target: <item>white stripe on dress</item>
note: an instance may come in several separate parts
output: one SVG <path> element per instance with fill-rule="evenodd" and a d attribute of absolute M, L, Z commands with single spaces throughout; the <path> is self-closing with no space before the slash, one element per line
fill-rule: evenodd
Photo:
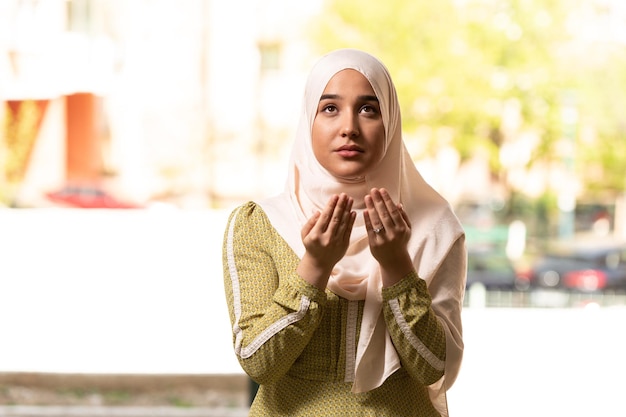
<path fill-rule="evenodd" d="M 358 301 L 348 301 L 348 308 L 346 324 L 346 358 L 344 382 L 353 382 L 355 378 L 356 345 L 356 331 L 358 319 Z"/>
<path fill-rule="evenodd" d="M 443 371 L 446 363 L 435 356 L 411 330 L 402 313 L 400 308 L 398 298 L 389 301 L 389 304 L 394 315 L 396 321 L 404 335 L 411 345 L 417 350 L 418 354 L 426 360 L 430 366 L 439 371 Z"/>
<path fill-rule="evenodd" d="M 246 347 L 242 347 L 243 332 L 239 325 L 242 307 L 241 300 L 239 277 L 235 262 L 234 247 L 234 229 L 237 215 L 241 209 L 237 209 L 234 213 L 228 228 L 226 247 L 227 258 L 229 274 L 231 279 L 233 296 L 233 305 L 235 318 L 233 326 L 233 332 L 235 336 L 235 353 L 244 359 L 253 355 L 264 343 L 289 325 L 294 323 L 302 319 L 306 313 L 310 305 L 310 299 L 303 295 L 298 310 L 279 319 L 264 330 Z"/>

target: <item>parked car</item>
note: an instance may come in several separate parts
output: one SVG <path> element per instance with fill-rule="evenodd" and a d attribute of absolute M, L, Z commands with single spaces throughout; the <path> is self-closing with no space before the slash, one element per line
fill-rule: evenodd
<path fill-rule="evenodd" d="M 77 208 L 96 208 L 119 209 L 131 209 L 142 208 L 139 205 L 132 203 L 120 200 L 111 195 L 102 189 L 92 186 L 74 186 L 68 185 L 57 191 L 46 193 L 46 197 L 51 201 L 62 206 Z"/>
<path fill-rule="evenodd" d="M 469 248 L 468 253 L 467 288 L 470 288 L 473 284 L 478 283 L 483 284 L 487 290 L 496 290 L 521 291 L 529 288 L 528 280 L 524 277 L 518 274 L 512 262 L 507 256 L 505 252 L 489 249 L 475 249 Z"/>
<path fill-rule="evenodd" d="M 588 292 L 607 290 L 626 290 L 626 244 L 621 245 L 607 245 L 603 246 L 593 245 L 566 248 L 549 252 L 537 259 L 530 268 L 529 275 L 531 286 L 535 288 L 546 288 Z"/>

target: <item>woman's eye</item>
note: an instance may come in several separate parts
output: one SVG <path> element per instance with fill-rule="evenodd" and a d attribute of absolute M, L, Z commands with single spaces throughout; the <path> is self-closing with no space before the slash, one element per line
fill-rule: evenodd
<path fill-rule="evenodd" d="M 324 106 L 322 109 L 323 112 L 331 113 L 336 111 L 337 110 L 335 106 L 333 105 L 327 105 L 328 106 Z"/>
<path fill-rule="evenodd" d="M 378 113 L 378 111 L 374 106 L 368 105 L 366 105 L 361 108 L 361 110 L 362 112 L 370 114 L 374 114 Z"/>

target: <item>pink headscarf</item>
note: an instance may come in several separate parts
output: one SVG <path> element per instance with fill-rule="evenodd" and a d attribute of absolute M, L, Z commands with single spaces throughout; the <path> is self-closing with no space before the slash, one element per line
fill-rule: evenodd
<path fill-rule="evenodd" d="M 309 217 L 317 210 L 321 211 L 333 194 L 346 193 L 354 199 L 354 206 L 357 216 L 346 255 L 334 267 L 327 288 L 336 294 L 349 300 L 366 300 L 357 349 L 353 391 L 360 392 L 371 390 L 381 385 L 388 376 L 400 367 L 399 357 L 392 344 L 382 315 L 381 276 L 378 264 L 370 253 L 367 234 L 363 218 L 364 198 L 371 188 L 386 188 L 395 202 L 401 202 L 412 222 L 412 235 L 408 248 L 419 276 L 429 282 L 454 243 L 464 232 L 445 200 L 422 179 L 406 149 L 402 139 L 400 108 L 395 88 L 387 69 L 378 59 L 362 51 L 351 49 L 341 49 L 323 56 L 312 69 L 306 85 L 303 108 L 289 164 L 288 180 L 284 191 L 276 197 L 259 202 L 274 227 L 298 256 L 302 257 L 305 251 L 300 235 L 301 229 Z M 368 79 L 380 103 L 385 133 L 384 157 L 376 168 L 362 179 L 351 181 L 334 177 L 319 164 L 313 153 L 311 131 L 320 98 L 329 80 L 338 72 L 345 69 L 356 69 Z M 449 334 L 444 303 L 441 311 L 437 311 L 436 300 L 433 296 L 433 309 L 444 321 L 444 327 Z M 446 365 L 457 357 L 460 366 L 460 353 L 447 351 Z M 453 335 L 458 347 L 461 334 Z M 456 328 L 460 329 L 460 323 L 450 323 Z"/>

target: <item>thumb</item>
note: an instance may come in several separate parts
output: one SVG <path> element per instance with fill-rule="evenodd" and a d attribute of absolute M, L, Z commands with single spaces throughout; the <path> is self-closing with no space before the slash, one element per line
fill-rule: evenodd
<path fill-rule="evenodd" d="M 302 228 L 301 233 L 301 238 L 304 239 L 311 231 L 317 222 L 321 214 L 319 211 L 317 211 L 309 218 Z"/>

